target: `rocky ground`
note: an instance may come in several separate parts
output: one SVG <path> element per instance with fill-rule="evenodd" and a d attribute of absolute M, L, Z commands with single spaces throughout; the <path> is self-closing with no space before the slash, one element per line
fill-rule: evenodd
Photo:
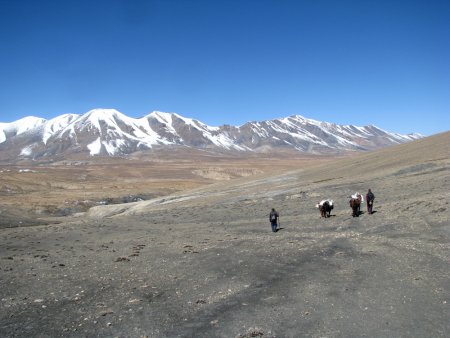
<path fill-rule="evenodd" d="M 383 151 L 283 174 L 241 178 L 143 202 L 96 207 L 81 216 L 52 219 L 61 223 L 1 229 L 0 238 L 1 297 L 0 336 L 5 337 L 379 337 L 448 337 L 450 330 L 450 237 L 449 205 L 450 177 L 449 134 L 430 140 L 423 140 Z M 364 203 L 360 217 L 352 218 L 347 198 L 356 191 L 365 193 L 369 187 L 376 195 L 374 214 L 367 214 Z M 335 207 L 330 218 L 322 219 L 314 204 L 324 198 L 334 198 Z M 273 206 L 280 212 L 280 230 L 272 234 L 267 215 Z"/>

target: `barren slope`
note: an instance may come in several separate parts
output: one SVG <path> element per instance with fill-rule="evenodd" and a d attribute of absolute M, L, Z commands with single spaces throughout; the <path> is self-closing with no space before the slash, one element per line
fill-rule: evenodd
<path fill-rule="evenodd" d="M 239 178 L 143 202 L 91 208 L 87 215 L 56 225 L 3 229 L 0 239 L 0 254 L 2 266 L 0 335 L 4 336 L 197 337 L 446 337 L 450 331 L 450 252 L 449 192 L 450 188 L 450 132 L 365 155 L 276 175 L 266 175 Z M 371 187 L 376 196 L 373 216 L 364 212 L 359 218 L 352 218 L 347 203 L 349 195 L 356 191 L 365 192 Z M 322 219 L 313 205 L 322 198 L 333 198 L 337 204 L 330 218 Z M 271 233 L 267 218 L 270 207 L 276 207 L 281 213 L 281 231 Z"/>

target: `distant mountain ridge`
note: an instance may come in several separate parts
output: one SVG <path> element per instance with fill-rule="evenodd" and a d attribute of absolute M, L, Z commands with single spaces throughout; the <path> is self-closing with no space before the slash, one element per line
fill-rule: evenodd
<path fill-rule="evenodd" d="M 211 127 L 197 120 L 183 117 L 174 113 L 153 112 L 141 118 L 131 118 L 114 109 L 95 109 L 83 114 L 65 114 L 49 120 L 31 116 L 9 123 L 0 123 L 0 158 L 23 158 L 36 159 L 67 156 L 75 154 L 90 156 L 122 156 L 159 146 L 181 146 L 230 152 L 270 152 L 279 149 L 289 149 L 304 153 L 338 153 L 348 151 L 365 151 L 410 141 L 421 138 L 420 134 L 403 135 L 382 130 L 372 125 L 361 127 L 350 125 L 339 125 L 305 118 L 299 115 L 259 122 L 248 122 L 241 126 L 224 125 L 219 127 Z"/>

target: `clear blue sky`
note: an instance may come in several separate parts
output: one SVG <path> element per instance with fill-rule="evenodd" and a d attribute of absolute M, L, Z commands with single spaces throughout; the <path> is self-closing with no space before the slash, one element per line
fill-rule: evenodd
<path fill-rule="evenodd" d="M 248 121 L 263 120 L 299 114 L 309 118 L 341 124 L 367 125 L 374 124 L 386 130 L 402 133 L 417 132 L 428 135 L 450 129 L 450 1 L 380 0 L 376 1 L 276 0 L 166 0 L 162 1 L 114 0 L 0 0 L 0 122 L 9 122 L 31 115 L 48 119 L 64 113 L 82 114 L 93 108 L 114 108 L 131 117 L 141 117 L 154 110 L 177 113 L 186 117 L 196 118 L 211 126 L 225 124 L 240 125 Z"/>

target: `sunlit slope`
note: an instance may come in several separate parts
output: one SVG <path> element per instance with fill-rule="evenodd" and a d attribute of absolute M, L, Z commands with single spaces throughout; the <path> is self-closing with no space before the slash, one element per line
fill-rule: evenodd
<path fill-rule="evenodd" d="M 383 181 L 384 187 L 394 187 L 402 177 L 402 184 L 425 184 L 427 180 L 445 180 L 448 175 L 450 164 L 450 132 L 407 143 L 370 153 L 326 162 L 321 161 L 320 164 L 307 164 L 297 170 L 287 172 L 281 175 L 259 175 L 223 182 L 165 197 L 127 205 L 104 206 L 92 208 L 89 213 L 92 216 L 101 217 L 122 214 L 151 212 L 153 210 L 163 210 L 182 205 L 203 205 L 209 207 L 222 203 L 234 203 L 239 201 L 263 204 L 278 200 L 294 199 L 304 193 L 314 200 L 338 187 L 334 194 L 344 198 L 350 192 L 355 189 L 363 191 L 377 182 Z M 389 194 L 401 196 L 400 185 L 398 190 L 394 189 Z M 420 188 L 425 194 L 426 187 Z"/>
<path fill-rule="evenodd" d="M 338 178 L 349 179 L 360 179 L 363 177 L 376 177 L 391 174 L 399 170 L 409 168 L 414 171 L 414 166 L 421 165 L 427 165 L 430 167 L 438 163 L 448 163 L 450 159 L 450 132 L 446 132 L 404 144 L 398 145 L 372 152 L 330 162 L 325 164 L 321 164 L 302 172 L 300 176 L 305 180 L 330 180 Z"/>

